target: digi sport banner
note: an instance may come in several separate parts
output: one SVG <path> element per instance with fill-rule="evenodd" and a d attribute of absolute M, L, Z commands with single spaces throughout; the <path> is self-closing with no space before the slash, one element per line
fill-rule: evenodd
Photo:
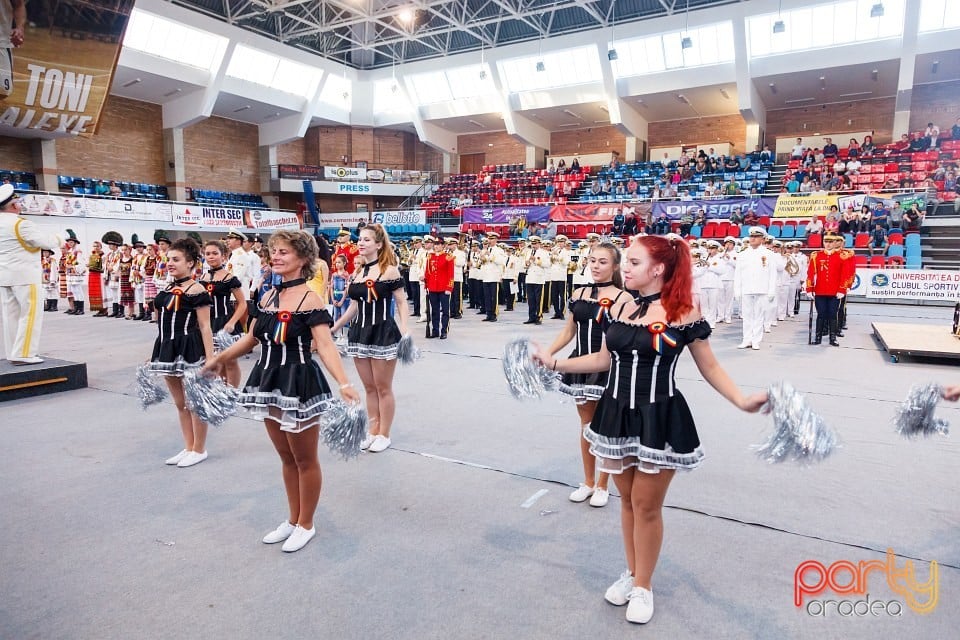
<path fill-rule="evenodd" d="M 109 92 L 124 33 L 134 0 L 106 0 L 99 2 L 84 0 L 60 0 L 56 3 L 25 0 L 0 0 L 0 48 L 5 48 L 0 57 L 0 135 L 39 137 L 90 136 L 98 130 L 102 109 Z M 12 70 L 8 63 L 12 58 Z"/>

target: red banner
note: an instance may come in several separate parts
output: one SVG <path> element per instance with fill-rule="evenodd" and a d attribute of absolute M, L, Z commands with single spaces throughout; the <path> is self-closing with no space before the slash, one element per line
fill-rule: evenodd
<path fill-rule="evenodd" d="M 551 207 L 550 220 L 557 222 L 611 222 L 618 213 L 622 212 L 624 216 L 634 215 L 641 219 L 645 218 L 651 209 L 651 203 L 585 203 L 583 204 L 574 204 L 558 205 Z"/>

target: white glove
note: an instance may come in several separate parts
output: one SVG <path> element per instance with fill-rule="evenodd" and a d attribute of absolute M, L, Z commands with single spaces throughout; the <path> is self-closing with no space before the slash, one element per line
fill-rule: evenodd
<path fill-rule="evenodd" d="M 842 300 L 845 296 L 845 294 L 843 293 L 838 293 L 837 292 L 836 297 L 838 300 Z"/>
<path fill-rule="evenodd" d="M 807 299 L 813 300 L 815 297 L 815 295 L 811 292 L 805 292 L 805 295 Z"/>

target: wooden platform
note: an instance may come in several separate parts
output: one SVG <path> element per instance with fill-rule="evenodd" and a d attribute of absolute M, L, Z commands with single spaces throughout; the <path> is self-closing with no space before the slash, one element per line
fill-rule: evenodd
<path fill-rule="evenodd" d="M 87 369 L 85 363 L 77 363 L 48 358 L 42 363 L 34 365 L 15 365 L 6 360 L 0 360 L 0 402 L 77 389 L 87 387 Z"/>
<path fill-rule="evenodd" d="M 911 356 L 960 360 L 960 339 L 951 332 L 951 327 L 936 325 L 893 323 L 877 323 L 872 323 L 873 334 L 890 355 L 892 362 L 898 362 L 901 356 Z"/>

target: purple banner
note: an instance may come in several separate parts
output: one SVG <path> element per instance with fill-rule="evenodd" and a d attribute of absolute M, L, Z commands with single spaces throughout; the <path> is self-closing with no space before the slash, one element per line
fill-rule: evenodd
<path fill-rule="evenodd" d="M 668 219 L 675 220 L 680 218 L 687 211 L 694 215 L 702 209 L 706 214 L 707 219 L 727 219 L 735 208 L 742 214 L 752 210 L 757 216 L 772 216 L 777 202 L 777 197 L 762 197 L 760 198 L 738 198 L 684 201 L 658 201 L 652 203 L 652 214 L 655 219 L 662 214 L 666 214 Z"/>
<path fill-rule="evenodd" d="M 529 222 L 545 222 L 549 220 L 552 206 L 516 206 L 514 207 L 464 207 L 462 211 L 463 222 L 468 223 L 508 224 L 516 218 L 523 217 Z"/>

